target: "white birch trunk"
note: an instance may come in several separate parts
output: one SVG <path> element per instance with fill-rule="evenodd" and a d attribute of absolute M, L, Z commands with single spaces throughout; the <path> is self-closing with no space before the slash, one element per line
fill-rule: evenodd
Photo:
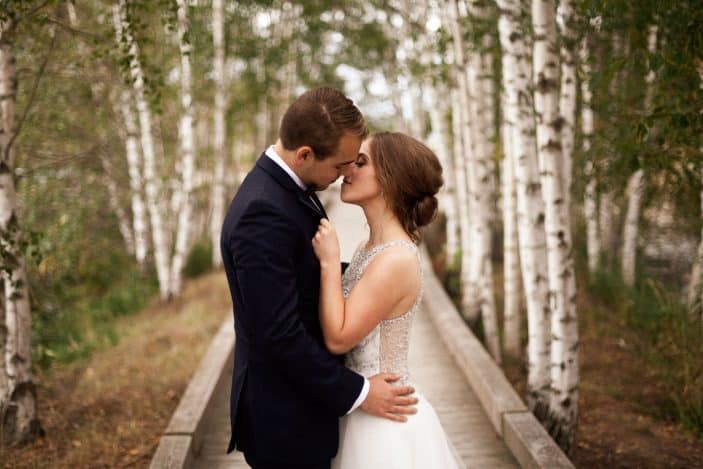
<path fill-rule="evenodd" d="M 562 181 L 562 157 L 559 104 L 559 62 L 554 5 L 553 0 L 532 0 L 532 21 L 534 34 L 533 77 L 535 85 L 535 111 L 537 118 L 537 139 L 543 197 L 545 201 L 545 224 L 550 295 L 551 325 L 551 389 L 550 408 L 546 423 L 548 429 L 555 440 L 567 454 L 571 451 L 574 439 L 578 414 L 578 334 L 575 299 L 576 293 L 569 209 L 565 204 L 565 191 Z"/>
<path fill-rule="evenodd" d="M 124 88 L 120 93 L 120 101 L 119 106 L 125 126 L 125 145 L 129 177 L 133 223 L 135 251 L 135 257 L 139 264 L 145 264 L 147 251 L 147 227 L 146 210 L 142 194 L 143 187 L 142 174 L 142 164 L 139 151 L 138 128 L 132 108 L 132 93 Z"/>
<path fill-rule="evenodd" d="M 515 177 L 517 205 L 516 209 L 519 249 L 523 286 L 526 296 L 528 336 L 527 359 L 528 366 L 527 389 L 527 405 L 540 418 L 545 417 L 549 402 L 550 377 L 549 370 L 549 310 L 545 235 L 544 224 L 544 208 L 536 147 L 532 86 L 527 37 L 521 26 L 521 18 L 524 13 L 522 3 L 518 0 L 497 0 L 500 11 L 499 26 L 500 40 L 504 55 L 508 55 L 515 66 L 503 68 L 503 85 L 506 96 L 506 119 L 513 124 L 512 145 L 514 152 L 512 161 Z"/>
<path fill-rule="evenodd" d="M 471 248 L 468 203 L 466 187 L 466 169 L 465 171 L 466 160 L 464 154 L 464 146 L 461 127 L 463 120 L 461 116 L 462 110 L 458 97 L 459 91 L 454 88 L 451 92 L 452 100 L 452 124 L 454 147 L 453 157 L 454 163 L 455 193 L 459 224 L 459 244 L 461 252 L 461 277 L 462 289 L 466 280 L 464 276 L 468 275 L 469 269 L 465 262 L 466 254 Z"/>
<path fill-rule="evenodd" d="M 32 373 L 31 340 L 31 315 L 24 258 L 21 245 L 22 233 L 19 223 L 14 175 L 15 161 L 14 139 L 16 130 L 15 113 L 17 94 L 17 71 L 11 45 L 5 34 L 11 25 L 6 21 L 0 23 L 0 245 L 2 252 L 3 306 L 0 310 L 5 316 L 0 326 L 4 326 L 0 339 L 0 345 L 3 350 L 0 384 L 0 439 L 10 443 L 20 443 L 29 441 L 41 433 L 36 406 L 36 391 Z"/>
<path fill-rule="evenodd" d="M 117 219 L 119 231 L 125 243 L 126 250 L 130 255 L 134 255 L 135 251 L 135 244 L 130 221 L 120 202 L 117 184 L 114 178 L 114 172 L 110 160 L 104 154 L 100 154 L 100 159 L 105 175 L 105 181 L 108 192 L 108 202 Z"/>
<path fill-rule="evenodd" d="M 501 180 L 503 227 L 503 261 L 504 283 L 504 347 L 506 354 L 516 357 L 521 356 L 520 345 L 520 331 L 521 327 L 520 306 L 520 270 L 517 225 L 517 199 L 515 185 L 514 163 L 516 152 L 515 143 L 513 139 L 516 131 L 514 119 L 517 114 L 516 103 L 507 101 L 507 88 L 515 86 L 515 79 L 517 72 L 515 56 L 508 51 L 503 51 L 501 58 L 503 73 L 503 85 L 504 89 L 501 99 L 503 110 L 503 121 L 501 125 L 501 133 L 504 157 L 501 163 Z M 502 24 L 505 30 L 506 24 L 504 20 Z"/>
<path fill-rule="evenodd" d="M 189 30 L 189 21 L 187 15 L 188 6 L 185 0 L 177 0 L 177 31 L 179 43 L 181 74 L 180 72 L 181 85 L 180 94 L 182 112 L 179 127 L 179 137 L 182 171 L 182 181 L 178 188 L 181 192 L 182 203 L 178 215 L 178 226 L 175 245 L 171 268 L 170 293 L 175 296 L 181 293 L 183 276 L 182 272 L 189 244 L 189 228 L 193 211 L 193 181 L 195 166 L 194 115 L 194 107 L 192 101 L 192 78 L 190 56 L 192 47 L 187 37 Z"/>
<path fill-rule="evenodd" d="M 469 60 L 468 81 L 470 92 L 470 108 L 474 149 L 468 161 L 468 170 L 469 208 L 472 216 L 470 225 L 472 245 L 474 249 L 471 256 L 470 281 L 470 289 L 463 294 L 474 300 L 471 304 L 478 308 L 481 315 L 487 347 L 496 362 L 501 363 L 501 351 L 498 330 L 498 323 L 494 298 L 491 243 L 492 239 L 491 226 L 494 196 L 492 184 L 493 180 L 492 146 L 487 143 L 492 132 L 491 111 L 486 108 L 480 76 L 488 71 L 484 69 L 480 55 L 474 52 Z"/>
<path fill-rule="evenodd" d="M 453 42 L 455 73 L 458 87 L 457 91 L 459 108 L 454 115 L 459 117 L 459 126 L 454 128 L 462 137 L 462 159 L 460 168 L 458 156 L 455 160 L 455 170 L 464 172 L 464 182 L 460 185 L 457 178 L 457 192 L 461 191 L 467 194 L 462 196 L 468 198 L 468 191 L 470 162 L 472 158 L 472 144 L 468 76 L 463 35 L 459 21 L 459 12 L 456 0 L 445 1 L 445 21 L 451 31 Z M 471 225 L 468 212 L 471 203 L 467 200 L 466 205 L 467 215 L 460 214 L 460 220 L 466 217 L 464 224 L 460 224 L 462 254 L 461 259 L 461 312 L 466 319 L 473 323 L 477 323 L 480 312 L 480 299 L 477 286 L 472 275 L 474 273 L 471 259 L 473 255 L 471 235 Z"/>
<path fill-rule="evenodd" d="M 110 100 L 117 115 L 121 114 L 125 125 L 125 142 L 126 156 L 130 178 L 130 182 L 132 217 L 131 221 L 119 202 L 117 186 L 111 174 L 107 174 L 107 183 L 109 202 L 111 207 L 116 214 L 122 236 L 125 241 L 128 252 L 133 255 L 139 264 L 143 265 L 146 259 L 147 249 L 147 239 L 145 209 L 141 193 L 142 189 L 136 122 L 131 106 L 131 94 L 124 88 L 120 95 L 119 103 L 114 99 L 114 95 L 110 93 Z M 69 1 L 66 5 L 70 23 L 73 28 L 79 28 L 79 23 L 74 4 Z M 93 82 L 90 86 L 94 105 L 99 105 L 99 83 Z M 79 41 L 78 46 L 80 53 L 84 56 L 89 56 L 89 51 L 83 42 Z M 111 165 L 106 155 L 101 155 L 104 170 L 111 169 Z M 122 43 L 122 38 L 118 36 L 117 41 L 118 46 Z"/>
<path fill-rule="evenodd" d="M 119 6 L 113 6 L 113 18 L 118 39 L 123 38 L 129 58 L 129 68 L 134 90 L 140 126 L 141 142 L 144 159 L 144 180 L 147 206 L 151 224 L 152 239 L 157 275 L 161 298 L 164 299 L 168 298 L 170 291 L 170 277 L 168 245 L 165 239 L 164 227 L 159 205 L 159 184 L 156 176 L 154 144 L 152 133 L 151 113 L 146 96 L 143 71 L 140 63 L 138 46 L 133 36 L 127 14 L 127 5 L 126 0 L 119 0 Z"/>
<path fill-rule="evenodd" d="M 520 270 L 516 218 L 516 201 L 515 184 L 513 164 L 513 152 L 511 141 L 512 128 L 506 124 L 504 128 L 504 146 L 506 155 L 502 161 L 501 170 L 503 213 L 503 249 L 504 293 L 504 346 L 506 354 L 516 357 L 520 357 L 520 326 L 521 322 L 520 311 Z"/>
<path fill-rule="evenodd" d="M 212 262 L 214 267 L 219 267 L 222 263 L 220 247 L 220 234 L 223 221 L 225 205 L 225 185 L 224 174 L 226 154 L 226 139 L 225 116 L 227 102 L 224 66 L 225 62 L 224 39 L 224 21 L 223 0 L 213 0 L 212 8 L 213 12 L 213 43 L 214 47 L 213 76 L 215 84 L 214 133 L 214 153 L 215 161 L 213 179 L 212 202 L 212 213 L 210 221 L 210 236 L 212 248 Z"/>
<path fill-rule="evenodd" d="M 576 94 L 577 85 L 575 60 L 576 32 L 573 25 L 574 19 L 573 0 L 559 0 L 557 11 L 557 22 L 559 26 L 560 40 L 561 79 L 559 109 L 562 119 L 561 123 L 562 159 L 561 175 L 564 191 L 564 204 L 568 209 L 571 205 L 572 165 L 575 134 Z"/>
<path fill-rule="evenodd" d="M 621 260 L 621 270 L 625 284 L 629 286 L 634 286 L 636 270 L 636 256 L 640 211 L 645 188 L 644 171 L 640 169 L 634 172 L 628 181 L 627 189 L 628 203 L 623 234 L 623 246 Z M 651 112 L 655 74 L 650 65 L 645 81 L 647 86 L 644 107 L 645 114 Z M 651 25 L 648 29 L 648 52 L 653 55 L 656 51 L 657 37 L 657 26 Z"/>
<path fill-rule="evenodd" d="M 584 217 L 586 222 L 587 238 L 587 255 L 589 272 L 594 273 L 600 265 L 601 243 L 598 225 L 597 195 L 596 191 L 597 183 L 594 172 L 593 158 L 590 154 L 591 142 L 594 130 L 594 118 L 592 106 L 592 94 L 590 84 L 591 70 L 589 60 L 588 40 L 584 38 L 581 42 L 580 53 L 580 64 L 583 78 L 581 82 L 581 126 L 583 138 L 582 147 L 587 159 L 585 170 L 586 184 L 584 198 Z"/>
<path fill-rule="evenodd" d="M 598 207 L 599 213 L 599 221 L 600 235 L 603 253 L 607 259 L 608 268 L 614 266 L 618 249 L 617 243 L 618 239 L 618 234 L 616 228 L 616 220 L 619 209 L 614 201 L 615 197 L 615 189 L 608 187 L 600 194 Z M 627 56 L 629 47 L 629 42 L 624 42 L 619 33 L 615 32 L 612 37 L 612 60 Z M 618 85 L 622 79 L 622 70 L 612 78 L 609 87 L 609 92 L 611 96 L 615 96 L 618 91 Z M 607 167 L 609 161 L 618 156 L 611 153 L 604 157 L 604 165 Z"/>
<path fill-rule="evenodd" d="M 446 250 L 447 262 L 451 265 L 459 249 L 458 230 L 454 175 L 455 171 L 450 149 L 450 138 L 447 120 L 447 100 L 442 98 L 441 95 L 446 96 L 447 90 L 434 88 L 429 82 L 426 87 L 428 93 L 431 97 L 431 103 L 429 112 L 434 139 L 436 143 L 437 155 L 443 168 L 444 184 L 440 194 L 439 204 L 445 215 L 446 221 Z"/>
<path fill-rule="evenodd" d="M 703 331 L 703 284 L 702 280 L 703 274 L 703 229 L 701 235 L 701 240 L 693 264 L 691 278 L 689 285 L 688 298 L 688 304 L 690 315 L 692 321 L 699 320 Z M 700 87 L 703 91 L 703 61 L 697 62 L 697 69 L 700 80 Z M 703 215 L 703 187 L 700 195 L 701 211 Z M 702 185 L 703 183 L 703 165 L 701 165 L 700 172 Z M 700 151 L 701 156 L 703 156 L 703 146 L 701 146 Z"/>
<path fill-rule="evenodd" d="M 636 252 L 640 210 L 644 189 L 644 171 L 640 169 L 630 176 L 627 186 L 628 205 L 624 225 L 623 238 L 622 261 L 621 269 L 622 269 L 623 280 L 626 285 L 630 286 L 634 285 L 635 278 Z"/>

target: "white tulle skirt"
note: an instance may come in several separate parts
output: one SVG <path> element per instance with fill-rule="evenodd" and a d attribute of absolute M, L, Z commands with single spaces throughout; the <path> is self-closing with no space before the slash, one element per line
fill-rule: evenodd
<path fill-rule="evenodd" d="M 400 423 L 369 415 L 359 409 L 340 419 L 340 442 L 338 452 L 331 465 L 333 469 L 457 469 L 465 467 L 445 433 L 433 408 L 421 394 L 416 392 L 419 401 L 416 414 L 408 416 L 407 422 Z"/>

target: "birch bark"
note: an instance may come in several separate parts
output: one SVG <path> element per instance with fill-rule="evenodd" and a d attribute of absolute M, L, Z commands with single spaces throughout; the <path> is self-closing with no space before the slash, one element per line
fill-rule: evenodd
<path fill-rule="evenodd" d="M 560 39 L 561 78 L 559 107 L 562 120 L 561 132 L 562 148 L 562 160 L 561 175 L 564 191 L 564 204 L 568 209 L 571 205 L 572 165 L 575 134 L 576 94 L 577 83 L 576 76 L 575 51 L 577 40 L 574 25 L 574 10 L 572 0 L 559 0 L 557 11 L 557 22 L 559 27 Z"/>
<path fill-rule="evenodd" d="M 585 169 L 586 184 L 584 198 L 584 217 L 586 222 L 587 236 L 587 254 L 589 271 L 593 273 L 597 270 L 600 261 L 601 249 L 600 235 L 598 224 L 597 193 L 597 183 L 594 173 L 593 157 L 590 153 L 592 139 L 594 128 L 594 121 L 590 81 L 591 71 L 587 37 L 581 40 L 580 51 L 580 65 L 583 78 L 581 82 L 581 111 L 582 149 L 587 158 Z"/>
<path fill-rule="evenodd" d="M 112 164 L 106 155 L 101 154 L 100 158 L 105 177 L 105 181 L 108 192 L 108 202 L 117 219 L 118 224 L 118 228 L 123 239 L 128 253 L 131 255 L 135 255 L 135 244 L 130 221 L 120 202 L 119 191 L 114 176 Z"/>
<path fill-rule="evenodd" d="M 450 149 L 450 138 L 447 120 L 448 109 L 446 99 L 442 99 L 442 96 L 448 96 L 443 86 L 440 90 L 427 82 L 426 89 L 430 97 L 431 104 L 429 112 L 433 134 L 433 138 L 436 143 L 437 155 L 444 169 L 445 182 L 440 194 L 440 206 L 445 214 L 446 222 L 446 250 L 447 262 L 451 265 L 458 251 L 458 229 L 455 190 L 455 181 L 452 177 L 455 171 Z"/>
<path fill-rule="evenodd" d="M 624 283 L 630 287 L 635 284 L 637 240 L 639 229 L 639 219 L 645 186 L 643 169 L 638 169 L 630 177 L 627 185 L 628 205 L 625 219 L 623 235 L 623 245 L 621 261 L 621 269 Z M 644 113 L 651 113 L 655 75 L 648 60 L 649 69 L 645 78 L 646 86 L 646 92 L 644 106 Z M 647 48 L 650 55 L 656 53 L 657 41 L 657 25 L 651 25 L 648 29 L 648 44 Z"/>
<path fill-rule="evenodd" d="M 157 275 L 161 298 L 166 300 L 170 293 L 170 264 L 168 246 L 166 242 L 159 198 L 160 189 L 156 175 L 154 143 L 152 133 L 152 116 L 147 100 L 143 73 L 139 57 L 139 49 L 131 31 L 130 20 L 127 9 L 128 5 L 127 0 L 119 0 L 119 4 L 113 7 L 113 18 L 117 37 L 122 37 L 129 60 L 129 69 L 135 95 L 140 127 L 141 143 L 144 159 L 144 180 L 146 199 L 151 225 L 152 239 Z"/>
<path fill-rule="evenodd" d="M 118 219 L 119 228 L 126 245 L 127 250 L 137 261 L 142 266 L 146 260 L 147 248 L 147 239 L 145 211 L 141 192 L 142 188 L 140 169 L 140 160 L 135 119 L 131 106 L 131 94 L 124 88 L 121 93 L 119 102 L 114 98 L 114 94 L 110 93 L 110 100 L 116 115 L 122 115 L 125 131 L 124 135 L 126 155 L 130 180 L 132 217 L 131 221 L 119 202 L 118 189 L 113 176 L 106 174 L 109 202 Z M 74 4 L 69 1 L 66 5 L 70 24 L 75 28 L 80 27 Z M 99 106 L 99 84 L 93 81 L 90 86 L 93 103 Z M 89 57 L 89 51 L 83 42 L 79 42 L 78 47 L 82 56 Z M 111 169 L 111 164 L 106 155 L 100 155 L 104 170 Z M 121 45 L 122 37 L 117 37 L 117 46 Z M 107 71 L 103 70 L 103 74 L 107 75 Z M 99 65 L 102 70 L 105 66 Z"/>
<path fill-rule="evenodd" d="M 471 134 L 469 91 L 466 54 L 461 27 L 459 20 L 459 10 L 456 0 L 444 1 L 445 18 L 452 35 L 453 43 L 455 74 L 457 81 L 457 94 L 459 108 L 452 114 L 459 117 L 459 126 L 454 128 L 462 140 L 462 153 L 459 157 L 455 157 L 455 169 L 464 173 L 462 184 L 457 178 L 457 192 L 461 191 L 460 197 L 467 198 L 465 205 L 466 215 L 460 214 L 461 247 L 462 251 L 461 262 L 461 312 L 468 321 L 476 323 L 479 317 L 480 309 L 480 301 L 476 284 L 473 277 L 472 257 L 474 253 L 472 249 L 471 230 L 471 221 L 468 216 L 468 212 L 470 205 L 468 198 L 468 186 L 470 178 L 468 174 L 472 157 L 473 145 Z M 459 204 L 459 211 L 463 210 Z M 462 158 L 461 163 L 458 158 Z"/>
<path fill-rule="evenodd" d="M 225 65 L 224 32 L 224 11 L 223 0 L 213 0 L 212 7 L 212 20 L 214 53 L 213 66 L 213 78 L 215 86 L 214 107 L 214 155 L 215 161 L 213 178 L 212 199 L 212 213 L 210 221 L 210 237 L 212 249 L 212 263 L 214 267 L 219 267 L 222 263 L 220 248 L 220 234 L 223 221 L 225 205 L 225 184 L 224 175 L 226 155 L 226 139 L 225 116 L 227 102 L 224 63 Z"/>
<path fill-rule="evenodd" d="M 615 267 L 617 260 L 616 255 L 619 251 L 617 243 L 619 237 L 616 228 L 616 219 L 619 214 L 619 208 L 614 201 L 615 197 L 615 190 L 611 187 L 607 187 L 600 193 L 598 206 L 599 214 L 599 221 L 600 235 L 602 246 L 602 251 L 607 259 L 607 263 L 609 267 Z M 629 49 L 629 42 L 624 40 L 617 32 L 612 35 L 612 50 L 611 54 L 613 59 L 627 56 Z M 618 85 L 623 81 L 623 74 L 622 70 L 614 75 L 609 85 L 609 94 L 614 97 L 618 89 Z M 602 158 L 605 168 L 617 155 L 612 154 L 612 149 L 610 154 L 607 154 Z"/>
<path fill-rule="evenodd" d="M 691 278 L 689 285 L 688 298 L 688 305 L 691 319 L 700 321 L 701 329 L 703 330 L 703 244 L 703 229 L 701 235 L 701 240 L 699 244 L 696 257 L 693 263 Z M 696 65 L 700 80 L 700 87 L 703 91 L 703 61 L 699 60 Z M 701 165 L 700 171 L 702 186 L 700 197 L 701 207 L 701 214 L 703 214 L 703 165 Z M 700 154 L 703 155 L 703 144 L 700 149 Z"/>
<path fill-rule="evenodd" d="M 139 153 L 138 128 L 132 108 L 132 93 L 127 89 L 123 89 L 120 93 L 119 107 L 125 126 L 125 146 L 128 168 L 131 197 L 131 203 L 135 244 L 135 257 L 139 264 L 145 264 L 147 251 L 147 229 L 146 210 L 142 194 L 143 187 L 141 158 Z"/>
<path fill-rule="evenodd" d="M 527 358 L 528 371 L 527 384 L 527 405 L 538 417 L 543 418 L 546 413 L 549 403 L 550 376 L 549 371 L 549 311 L 545 234 L 544 223 L 545 215 L 536 149 L 534 111 L 532 93 L 531 66 L 529 61 L 527 36 L 521 25 L 521 19 L 525 13 L 521 0 L 497 0 L 500 12 L 499 23 L 499 36 L 504 55 L 508 55 L 515 65 L 511 67 L 504 67 L 503 80 L 506 105 L 506 119 L 514 125 L 512 135 L 513 158 L 512 162 L 515 176 L 517 206 L 516 213 L 522 280 L 526 298 L 528 335 Z"/>
<path fill-rule="evenodd" d="M 452 124 L 454 147 L 454 167 L 455 187 L 456 205 L 458 213 L 459 225 L 459 244 L 461 252 L 461 257 L 460 262 L 462 288 L 465 282 L 464 276 L 468 274 L 469 270 L 466 260 L 467 256 L 466 253 L 471 249 L 469 233 L 469 216 L 467 195 L 466 188 L 466 173 L 465 166 L 466 160 L 464 154 L 464 144 L 462 136 L 462 109 L 458 95 L 460 94 L 459 90 L 453 88 L 451 91 Z"/>
<path fill-rule="evenodd" d="M 550 433 L 567 454 L 572 450 L 578 413 L 578 334 L 575 301 L 576 292 L 569 212 L 565 202 L 562 178 L 561 118 L 559 110 L 559 62 L 554 4 L 553 0 L 532 0 L 532 21 L 534 36 L 533 63 L 533 77 L 535 85 L 535 111 L 537 119 L 537 144 L 544 201 L 551 316 L 551 390 L 549 414 L 545 422 Z"/>
<path fill-rule="evenodd" d="M 0 22 L 0 250 L 2 254 L 3 306 L 0 310 L 5 314 L 4 321 L 0 321 L 0 346 L 4 352 L 0 383 L 0 423 L 1 439 L 10 443 L 21 443 L 31 440 L 42 432 L 37 416 L 35 383 L 32 376 L 31 337 L 31 315 L 22 245 L 22 232 L 19 222 L 14 174 L 15 164 L 15 154 L 14 143 L 16 132 L 15 114 L 18 76 L 12 46 L 7 34 L 13 25 L 8 19 Z"/>
<path fill-rule="evenodd" d="M 181 80 L 180 95 L 182 111 L 179 127 L 179 138 L 181 158 L 182 181 L 178 189 L 182 192 L 181 198 L 182 202 L 178 216 L 178 226 L 174 253 L 171 266 L 170 293 L 175 296 L 179 294 L 182 288 L 182 272 L 188 248 L 189 228 L 193 211 L 193 180 L 195 168 L 194 113 L 194 108 L 192 102 L 192 77 L 190 57 L 192 49 L 189 37 L 189 22 L 187 14 L 188 5 L 185 0 L 176 0 L 177 8 L 177 30 L 180 54 Z"/>
<path fill-rule="evenodd" d="M 512 147 L 512 137 L 513 127 L 505 123 L 503 127 L 503 138 L 505 153 L 501 166 L 501 179 L 503 210 L 503 258 L 504 280 L 504 344 L 505 352 L 514 357 L 520 356 L 520 326 L 521 320 L 519 306 L 520 296 L 520 285 L 519 281 L 520 271 L 516 218 L 516 198 L 513 159 L 514 151 Z"/>
<path fill-rule="evenodd" d="M 472 216 L 470 225 L 472 246 L 475 248 L 471 255 L 470 280 L 470 289 L 462 293 L 475 301 L 471 305 L 477 307 L 481 315 L 487 347 L 496 362 L 501 363 L 501 351 L 498 330 L 498 323 L 494 298 L 491 246 L 492 237 L 491 226 L 494 195 L 492 184 L 493 178 L 492 146 L 488 142 L 492 129 L 491 112 L 486 105 L 487 101 L 483 96 L 484 92 L 481 76 L 491 72 L 483 68 L 482 59 L 479 53 L 472 53 L 469 61 L 468 78 L 470 93 L 470 107 L 474 148 L 468 162 L 468 171 L 469 209 Z"/>

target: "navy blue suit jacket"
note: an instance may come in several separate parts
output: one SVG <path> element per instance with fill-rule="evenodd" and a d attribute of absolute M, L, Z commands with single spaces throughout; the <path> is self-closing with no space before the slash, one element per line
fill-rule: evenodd
<path fill-rule="evenodd" d="M 231 436 L 228 452 L 236 448 L 244 452 L 250 462 L 280 462 L 307 464 L 328 462 L 338 451 L 338 418 L 349 410 L 359 395 L 363 386 L 363 378 L 343 366 L 340 359 L 326 350 L 318 317 L 320 267 L 313 251 L 311 241 L 324 214 L 281 168 L 267 156 L 262 155 L 241 185 L 228 210 L 222 229 L 221 249 L 234 309 L 236 341 L 230 408 Z"/>

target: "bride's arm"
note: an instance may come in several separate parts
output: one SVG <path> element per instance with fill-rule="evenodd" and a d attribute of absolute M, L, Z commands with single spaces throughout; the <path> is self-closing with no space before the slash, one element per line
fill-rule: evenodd
<path fill-rule="evenodd" d="M 367 268 L 351 294 L 345 302 L 342 291 L 339 246 L 335 230 L 327 220 L 323 219 L 313 241 L 313 247 L 320 262 L 320 321 L 326 345 L 330 352 L 337 354 L 345 353 L 362 340 L 382 320 L 398 309 L 402 311 L 410 308 L 419 289 L 419 275 L 412 275 L 418 268 L 414 253 L 405 249 L 390 250 L 380 254 Z"/>

